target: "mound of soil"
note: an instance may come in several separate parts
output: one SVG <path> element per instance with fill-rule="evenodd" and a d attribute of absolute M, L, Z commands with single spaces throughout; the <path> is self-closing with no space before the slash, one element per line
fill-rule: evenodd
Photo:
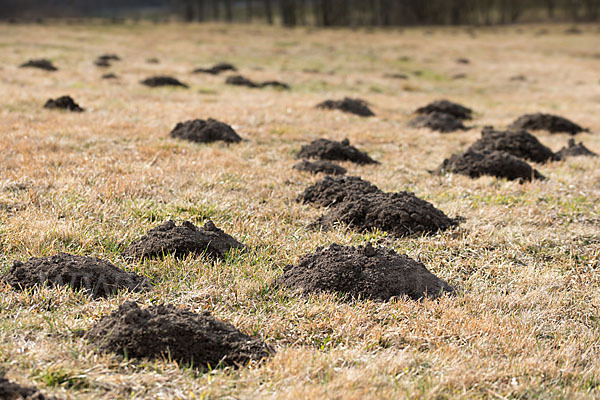
<path fill-rule="evenodd" d="M 497 131 L 492 128 L 487 127 L 482 130 L 482 136 L 468 148 L 476 152 L 482 152 L 503 151 L 519 158 L 539 163 L 555 160 L 556 156 L 552 150 L 540 143 L 536 137 L 524 130 L 508 131 Z"/>
<path fill-rule="evenodd" d="M 286 90 L 290 89 L 290 86 L 284 83 L 275 80 L 262 82 L 263 83 L 258 83 L 251 80 L 240 75 L 234 75 L 226 78 L 225 83 L 230 85 L 243 86 L 253 88 L 262 88 L 271 86 L 277 88 Z"/>
<path fill-rule="evenodd" d="M 367 102 L 361 99 L 357 98 L 350 98 L 346 97 L 341 100 L 327 100 L 319 104 L 315 107 L 322 109 L 337 110 L 365 117 L 373 116 L 375 115 L 369 107 Z"/>
<path fill-rule="evenodd" d="M 356 147 L 350 145 L 349 139 L 345 139 L 340 142 L 324 139 L 317 139 L 307 145 L 303 145 L 298 153 L 297 152 L 296 158 L 309 158 L 325 160 L 348 161 L 363 165 L 366 164 L 378 164 L 378 162 L 369 157 L 367 153 L 359 151 Z"/>
<path fill-rule="evenodd" d="M 429 114 L 434 112 L 450 114 L 457 119 L 462 120 L 468 119 L 472 119 L 472 115 L 473 111 L 469 108 L 463 106 L 457 103 L 451 102 L 447 100 L 437 100 L 423 107 L 418 108 L 414 113 L 421 114 Z"/>
<path fill-rule="evenodd" d="M 533 179 L 544 179 L 546 178 L 526 162 L 504 151 L 485 151 L 479 152 L 471 150 L 467 150 L 466 152 L 454 155 L 444 161 L 433 173 L 442 174 L 448 172 L 464 175 L 474 178 L 486 175 L 511 180 L 530 181 Z"/>
<path fill-rule="evenodd" d="M 118 55 L 114 54 L 105 54 L 98 56 L 97 60 L 114 61 L 120 61 L 121 59 Z"/>
<path fill-rule="evenodd" d="M 76 112 L 82 112 L 85 110 L 79 106 L 70 96 L 62 96 L 55 99 L 50 99 L 45 103 L 44 108 L 53 109 L 62 109 L 71 111 Z"/>
<path fill-rule="evenodd" d="M 229 251 L 233 249 L 246 250 L 245 246 L 215 226 L 209 219 L 201 229 L 186 220 L 178 227 L 174 221 L 168 221 L 152 229 L 145 235 L 138 240 L 130 244 L 124 252 L 125 257 L 137 259 L 160 257 L 169 254 L 182 258 L 191 253 L 206 255 L 213 258 L 224 258 Z"/>
<path fill-rule="evenodd" d="M 336 164 L 326 161 L 319 160 L 312 162 L 305 160 L 303 160 L 296 164 L 291 168 L 301 171 L 306 171 L 315 174 L 320 173 L 324 173 L 332 175 L 343 175 L 347 172 L 346 169 Z"/>
<path fill-rule="evenodd" d="M 98 59 L 94 61 L 94 64 L 99 67 L 110 67 L 111 65 L 109 61 L 104 59 Z"/>
<path fill-rule="evenodd" d="M 27 61 L 27 62 L 20 65 L 20 68 L 35 68 L 42 69 L 48 71 L 56 71 L 59 69 L 54 66 L 50 60 L 44 59 L 35 59 Z"/>
<path fill-rule="evenodd" d="M 563 117 L 549 114 L 538 113 L 534 114 L 527 114 L 520 117 L 513 122 L 509 127 L 510 130 L 517 130 L 521 129 L 526 130 L 543 130 L 548 131 L 551 133 L 568 133 L 572 135 L 589 130 L 590 129 L 585 129 L 571 121 Z"/>
<path fill-rule="evenodd" d="M 102 79 L 118 79 L 118 76 L 116 74 L 112 73 L 108 73 L 103 75 L 102 74 Z"/>
<path fill-rule="evenodd" d="M 288 90 L 292 88 L 288 84 L 275 80 L 271 80 L 269 81 L 265 81 L 260 84 L 261 89 L 262 88 L 267 87 L 271 87 L 284 90 Z"/>
<path fill-rule="evenodd" d="M 126 302 L 109 315 L 103 317 L 85 334 L 85 338 L 96 344 L 101 351 L 117 353 L 132 358 L 145 358 L 154 359 L 164 357 L 202 369 L 224 366 L 242 367 L 252 361 L 258 361 L 272 354 L 273 350 L 260 339 L 244 334 L 230 324 L 215 319 L 207 312 L 199 314 L 170 305 L 157 305 L 142 309 L 136 302 Z"/>
<path fill-rule="evenodd" d="M 448 133 L 460 130 L 468 130 L 469 128 L 465 127 L 461 121 L 450 114 L 439 112 L 431 112 L 431 113 L 418 116 L 409 122 L 409 126 L 416 128 L 426 128 L 444 133 Z"/>
<path fill-rule="evenodd" d="M 188 85 L 187 85 L 172 77 L 168 76 L 154 76 L 141 81 L 142 84 L 150 87 L 173 86 L 188 88 Z"/>
<path fill-rule="evenodd" d="M 312 203 L 319 206 L 325 207 L 342 202 L 347 198 L 352 199 L 359 198 L 369 193 L 381 192 L 379 188 L 367 181 L 365 181 L 358 177 L 350 176 L 337 177 L 325 176 L 324 178 L 307 188 L 297 197 L 296 201 L 300 203 Z"/>
<path fill-rule="evenodd" d="M 295 289 L 305 293 L 333 292 L 343 294 L 350 298 L 370 299 L 380 301 L 386 301 L 392 298 L 405 296 L 417 300 L 425 297 L 434 298 L 444 293 L 454 294 L 455 290 L 449 284 L 432 274 L 423 264 L 403 255 L 397 254 L 393 250 L 384 248 L 375 248 L 370 245 L 355 247 L 348 247 L 335 244 L 326 247 L 318 247 L 315 253 L 304 255 L 295 266 L 287 265 L 282 275 L 276 282 L 277 286 Z"/>
<path fill-rule="evenodd" d="M 198 68 L 193 71 L 195 73 L 206 73 L 214 75 L 216 75 L 226 71 L 237 71 L 237 68 L 231 64 L 227 63 L 219 63 L 209 68 Z"/>
<path fill-rule="evenodd" d="M 597 153 L 593 152 L 583 145 L 583 143 L 576 144 L 574 139 L 570 139 L 568 142 L 568 146 L 563 148 L 556 153 L 557 158 L 562 160 L 570 157 L 579 156 L 584 156 L 597 157 L 598 155 Z"/>
<path fill-rule="evenodd" d="M 230 143 L 242 142 L 242 138 L 235 132 L 231 126 L 222 122 L 210 118 L 207 120 L 196 119 L 178 123 L 170 133 L 170 136 L 174 138 L 178 138 L 200 143 L 206 143 L 218 141 L 224 141 Z"/>
<path fill-rule="evenodd" d="M 470 64 L 470 60 L 465 58 L 460 58 L 456 60 L 457 63 L 462 64 Z"/>
<path fill-rule="evenodd" d="M 0 377 L 0 399 L 9 400 L 51 400 L 55 398 L 53 398 L 44 396 L 38 389 L 31 387 L 27 387 L 8 381 L 5 377 Z"/>
<path fill-rule="evenodd" d="M 137 292 L 147 290 L 151 288 L 149 281 L 144 277 L 117 267 L 110 263 L 97 258 L 60 253 L 54 256 L 38 258 L 30 258 L 27 262 L 15 261 L 7 274 L 1 279 L 17 290 L 23 290 L 47 283 L 52 285 L 69 286 L 75 290 L 83 289 L 91 296 L 95 298 L 111 296 L 121 289 L 126 289 Z"/>

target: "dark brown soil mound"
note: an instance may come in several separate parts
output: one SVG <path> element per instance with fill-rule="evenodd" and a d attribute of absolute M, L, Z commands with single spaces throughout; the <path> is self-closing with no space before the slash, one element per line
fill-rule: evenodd
<path fill-rule="evenodd" d="M 429 114 L 435 112 L 449 114 L 459 120 L 472 119 L 472 115 L 473 111 L 469 108 L 463 106 L 457 103 L 451 102 L 447 100 L 437 100 L 423 107 L 418 108 L 414 113 L 421 114 Z"/>
<path fill-rule="evenodd" d="M 409 122 L 409 126 L 416 128 L 427 128 L 444 133 L 454 132 L 460 130 L 468 130 L 460 120 L 449 114 L 438 112 L 431 112 L 431 113 L 418 116 Z"/>
<path fill-rule="evenodd" d="M 524 130 L 508 131 L 497 131 L 492 128 L 487 127 L 482 130 L 482 137 L 471 145 L 470 149 L 476 152 L 489 151 L 503 151 L 519 158 L 539 163 L 542 163 L 556 159 L 555 154 L 547 147 L 540 143 L 536 137 Z"/>
<path fill-rule="evenodd" d="M 433 173 L 442 174 L 448 172 L 469 176 L 475 178 L 486 175 L 511 180 L 531 181 L 533 179 L 544 179 L 546 178 L 524 161 L 504 151 L 488 151 L 478 152 L 471 150 L 467 150 L 466 152 L 454 155 L 444 161 Z"/>
<path fill-rule="evenodd" d="M 284 90 L 288 90 L 292 88 L 288 84 L 275 80 L 268 80 L 270 81 L 265 81 L 260 84 L 260 87 L 264 88 L 265 87 L 271 87 Z"/>
<path fill-rule="evenodd" d="M 324 178 L 304 190 L 304 192 L 297 197 L 296 201 L 300 203 L 312 203 L 319 206 L 326 207 L 339 203 L 348 198 L 352 199 L 359 198 L 369 193 L 381 192 L 379 188 L 369 182 L 365 181 L 358 177 L 350 176 L 337 177 L 325 176 Z"/>
<path fill-rule="evenodd" d="M 580 142 L 579 144 L 576 144 L 574 140 L 570 139 L 567 147 L 564 147 L 556 153 L 557 158 L 562 160 L 570 157 L 579 156 L 583 156 L 598 157 L 597 153 L 591 151 Z"/>
<path fill-rule="evenodd" d="M 168 76 L 153 76 L 140 82 L 145 85 L 150 87 L 173 86 L 188 88 L 188 85 L 187 85 L 172 77 Z"/>
<path fill-rule="evenodd" d="M 262 82 L 263 83 L 258 83 L 251 80 L 240 75 L 236 75 L 227 77 L 225 83 L 230 85 L 243 86 L 253 88 L 262 88 L 271 86 L 277 88 L 286 90 L 290 89 L 290 86 L 284 83 L 275 80 Z"/>
<path fill-rule="evenodd" d="M 84 289 L 92 298 L 105 297 L 115 294 L 118 290 L 125 289 L 133 291 L 141 291 L 148 290 L 151 286 L 146 278 L 131 272 L 126 271 L 98 258 L 60 253 L 51 257 L 35 258 L 30 258 L 27 262 L 15 261 L 7 274 L 2 279 L 17 290 L 23 290 L 47 283 L 52 285 L 69 286 L 75 290 Z"/>
<path fill-rule="evenodd" d="M 94 61 L 94 64 L 99 67 L 104 67 L 102 68 L 110 67 L 111 65 L 109 61 L 104 59 L 98 59 Z"/>
<path fill-rule="evenodd" d="M 457 63 L 462 64 L 470 64 L 470 60 L 465 58 L 460 58 L 456 60 Z"/>
<path fill-rule="evenodd" d="M 306 171 L 315 174 L 320 173 L 324 173 L 332 175 L 343 175 L 347 172 L 346 169 L 336 164 L 326 161 L 319 160 L 312 162 L 305 160 L 303 160 L 296 164 L 291 168 L 301 171 Z"/>
<path fill-rule="evenodd" d="M 559 116 L 548 114 L 538 113 L 536 114 L 527 114 L 520 117 L 513 122 L 509 127 L 509 129 L 514 130 L 524 129 L 525 130 L 544 130 L 553 133 L 560 133 L 562 132 L 574 135 L 581 132 L 589 131 L 567 119 Z"/>
<path fill-rule="evenodd" d="M 56 71 L 59 69 L 54 66 L 50 60 L 44 59 L 35 59 L 27 61 L 27 62 L 20 65 L 20 68 L 35 68 L 42 69 L 48 71 Z"/>
<path fill-rule="evenodd" d="M 111 314 L 102 318 L 84 337 L 97 344 L 101 351 L 112 352 L 132 358 L 145 358 L 154 359 L 164 357 L 201 369 L 212 368 L 223 366 L 243 366 L 252 361 L 257 361 L 267 357 L 274 352 L 261 339 L 244 334 L 230 324 L 215 319 L 207 312 L 200 314 L 180 309 L 170 305 L 157 305 L 142 309 L 134 302 L 125 302 Z"/>
<path fill-rule="evenodd" d="M 237 68 L 231 64 L 227 63 L 219 63 L 209 68 L 198 68 L 193 71 L 195 73 L 206 73 L 214 75 L 216 75 L 226 71 L 237 71 Z"/>
<path fill-rule="evenodd" d="M 102 74 L 102 79 L 118 79 L 118 76 L 116 74 L 112 73 L 108 73 L 103 75 Z"/>
<path fill-rule="evenodd" d="M 423 264 L 412 259 L 405 255 L 396 254 L 393 250 L 384 248 L 374 248 L 369 244 L 365 247 L 346 247 L 334 244 L 327 247 L 320 247 L 316 249 L 315 253 L 304 255 L 295 266 L 289 265 L 285 267 L 283 274 L 276 282 L 277 286 L 290 288 L 306 293 L 333 292 L 343 294 L 350 298 L 370 299 L 381 301 L 387 301 L 394 297 L 406 296 L 416 300 L 426 297 L 435 298 L 444 293 L 454 294 L 455 290 L 444 281 L 432 274 Z"/>
<path fill-rule="evenodd" d="M 321 103 L 316 106 L 317 108 L 333 110 L 338 110 L 349 113 L 365 117 L 373 116 L 375 115 L 369 107 L 367 102 L 361 99 L 357 98 L 350 98 L 346 97 L 342 100 L 327 100 Z"/>
<path fill-rule="evenodd" d="M 75 112 L 82 112 L 85 110 L 79 106 L 70 96 L 64 96 L 54 99 L 50 99 L 45 103 L 44 108 L 55 109 L 63 109 Z"/>
<path fill-rule="evenodd" d="M 130 245 L 124 252 L 124 256 L 138 259 L 145 258 L 162 257 L 167 254 L 172 254 L 177 257 L 184 257 L 191 253 L 204 254 L 214 258 L 224 258 L 229 251 L 233 249 L 245 250 L 245 246 L 215 226 L 209 219 L 201 229 L 186 220 L 178 227 L 174 221 L 168 221 L 152 229 L 145 235 Z"/>
<path fill-rule="evenodd" d="M 55 399 L 50 397 L 46 397 L 35 388 L 31 387 L 25 387 L 18 384 L 8 381 L 5 377 L 0 377 L 0 399 L 7 400 L 50 400 Z"/>
<path fill-rule="evenodd" d="M 118 55 L 114 54 L 105 54 L 98 56 L 97 60 L 115 61 L 120 61 L 121 59 Z"/>
<path fill-rule="evenodd" d="M 222 122 L 210 118 L 207 120 L 196 119 L 178 123 L 170 133 L 170 136 L 174 138 L 178 138 L 200 143 L 206 143 L 218 141 L 224 141 L 230 143 L 236 143 L 242 141 L 242 139 L 232 128 L 232 127 Z"/>
<path fill-rule="evenodd" d="M 345 139 L 340 142 L 324 139 L 317 139 L 307 145 L 302 146 L 299 152 L 297 153 L 296 158 L 309 158 L 325 160 L 346 161 L 350 161 L 359 164 L 378 164 L 378 162 L 369 157 L 367 153 L 359 151 L 356 147 L 350 145 L 349 140 Z"/>

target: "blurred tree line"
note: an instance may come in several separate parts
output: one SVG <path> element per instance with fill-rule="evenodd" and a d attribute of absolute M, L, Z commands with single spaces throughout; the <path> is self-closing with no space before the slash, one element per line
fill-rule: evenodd
<path fill-rule="evenodd" d="M 281 24 L 285 26 L 309 25 L 324 26 L 393 26 L 416 25 L 485 25 L 521 22 L 567 21 L 576 22 L 598 21 L 600 17 L 600 0 L 103 0 L 0 0 L 0 18 L 23 17 L 108 17 L 117 18 L 134 15 L 150 16 L 156 19 L 166 19 L 174 15 L 188 22 L 220 21 L 237 22 L 262 21 L 271 24 Z M 143 14 L 140 10 L 149 11 Z"/>

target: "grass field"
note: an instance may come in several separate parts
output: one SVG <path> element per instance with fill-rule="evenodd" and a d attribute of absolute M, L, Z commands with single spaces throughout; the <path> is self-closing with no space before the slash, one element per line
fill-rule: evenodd
<path fill-rule="evenodd" d="M 524 112 L 558 113 L 592 130 L 577 136 L 592 150 L 600 152 L 600 38 L 597 26 L 583 26 L 584 34 L 566 35 L 564 26 L 532 26 L 479 29 L 331 30 L 286 30 L 256 26 L 174 25 L 0 26 L 0 264 L 5 273 L 13 261 L 64 252 L 99 256 L 127 269 L 147 275 L 156 284 L 153 292 L 95 300 L 63 288 L 16 292 L 5 285 L 0 287 L 0 367 L 9 379 L 63 398 L 279 398 L 283 399 L 444 398 L 600 398 L 600 169 L 600 160 L 582 157 L 535 166 L 550 179 L 523 184 L 487 177 L 474 180 L 459 175 L 433 176 L 427 172 L 478 138 L 485 124 L 503 128 Z M 320 178 L 290 169 L 299 146 L 319 137 L 347 139 L 382 163 L 377 166 L 342 165 L 385 191 L 411 190 L 449 215 L 467 218 L 458 228 L 435 236 L 396 239 L 381 232 L 362 234 L 343 229 L 320 233 L 305 228 L 323 211 L 294 201 L 303 189 Z M 164 302 L 195 310 L 207 310 L 245 332 L 263 337 L 278 353 L 259 365 L 200 373 L 171 361 L 132 361 L 100 353 L 77 334 L 130 298 L 147 305 Z M 417 302 L 411 300 L 342 302 L 332 294 L 307 297 L 270 289 L 270 282 L 303 254 L 330 243 L 357 245 L 371 241 L 420 260 L 434 273 L 462 290 L 459 296 Z M 170 218 L 202 224 L 207 218 L 254 250 L 250 254 L 215 263 L 200 257 L 127 263 L 119 252 L 152 227 Z M 475 109 L 474 130 L 444 135 L 406 126 L 414 109 L 438 98 L 448 98 Z M 246 141 L 235 145 L 196 145 L 167 137 L 177 121 L 210 117 L 230 123 Z M 224 77 L 190 73 L 193 68 L 228 60 L 253 80 L 279 79 L 292 85 L 291 92 L 225 86 Z M 377 117 L 365 118 L 313 108 L 319 101 L 346 96 L 360 97 L 370 102 Z M 138 81 L 159 73 L 170 74 L 189 84 L 191 89 L 149 89 Z M 72 113 L 42 109 L 46 99 L 70 94 L 87 112 Z M 51 58 L 60 70 L 53 73 L 17 67 L 26 60 L 41 57 Z M 93 59 L 110 51 L 124 59 L 106 71 L 93 65 Z M 539 140 L 557 152 L 569 137 L 537 132 Z M 119 74 L 118 82 L 99 79 L 108 71 Z M 407 73 L 409 80 L 385 78 L 384 74 Z M 525 82 L 509 79 L 524 74 Z M 155 56 L 160 64 L 145 62 Z M 456 63 L 463 56 L 470 64 Z"/>

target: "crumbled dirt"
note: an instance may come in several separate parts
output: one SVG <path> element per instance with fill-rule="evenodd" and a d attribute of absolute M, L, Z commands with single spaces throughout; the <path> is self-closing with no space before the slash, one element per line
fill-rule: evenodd
<path fill-rule="evenodd" d="M 109 315 L 103 317 L 83 336 L 97 345 L 101 351 L 115 353 L 131 358 L 168 358 L 201 369 L 229 366 L 235 367 L 244 366 L 253 361 L 258 361 L 271 355 L 274 351 L 259 338 L 247 335 L 239 331 L 231 324 L 214 319 L 209 312 L 196 313 L 169 305 L 157 305 L 142 309 L 136 302 L 126 302 Z"/>
<path fill-rule="evenodd" d="M 426 297 L 435 298 L 444 293 L 454 294 L 455 290 L 449 284 L 432 274 L 423 264 L 403 255 L 397 254 L 393 250 L 384 248 L 375 248 L 370 245 L 355 247 L 347 247 L 334 244 L 327 247 L 318 247 L 315 252 L 301 257 L 297 265 L 287 265 L 281 277 L 276 280 L 276 285 L 298 290 L 303 293 L 333 292 L 343 294 L 348 298 L 387 301 L 395 297 L 407 296 L 412 299 L 417 300 Z"/>
<path fill-rule="evenodd" d="M 70 96 L 64 96 L 54 99 L 50 99 L 45 103 L 44 108 L 53 109 L 62 109 L 71 111 L 76 112 L 82 112 L 85 110 L 79 106 Z"/>
<path fill-rule="evenodd" d="M 103 75 L 102 74 L 102 79 L 118 79 L 118 76 L 116 74 L 112 73 L 108 73 Z"/>
<path fill-rule="evenodd" d="M 58 69 L 59 68 L 55 67 L 51 61 L 46 59 L 34 59 L 27 61 L 27 62 L 20 65 L 20 68 L 35 68 L 42 69 L 48 71 L 57 71 Z"/>
<path fill-rule="evenodd" d="M 327 100 L 321 103 L 316 106 L 317 108 L 333 110 L 338 110 L 349 113 L 357 115 L 364 117 L 374 116 L 375 115 L 369 107 L 367 102 L 361 99 L 357 98 L 350 98 L 346 97 L 341 100 Z"/>
<path fill-rule="evenodd" d="M 255 82 L 251 80 L 240 75 L 234 75 L 226 78 L 225 83 L 230 85 L 243 86 L 251 88 L 255 88 L 274 87 L 280 89 L 289 90 L 290 86 L 282 82 L 277 81 L 273 80 L 260 83 Z"/>
<path fill-rule="evenodd" d="M 457 119 L 461 120 L 472 119 L 472 115 L 473 111 L 471 109 L 456 103 L 446 100 L 437 100 L 423 107 L 418 108 L 414 113 L 421 114 L 429 114 L 435 112 L 450 114 Z"/>
<path fill-rule="evenodd" d="M 303 160 L 293 166 L 292 168 L 301 171 L 306 171 L 315 174 L 320 173 L 324 173 L 332 175 L 343 175 L 347 172 L 345 168 L 331 162 L 319 160 L 312 162 L 307 160 Z"/>
<path fill-rule="evenodd" d="M 153 76 L 140 82 L 145 85 L 150 87 L 173 86 L 188 88 L 188 85 L 183 83 L 176 79 L 172 77 L 168 76 Z"/>
<path fill-rule="evenodd" d="M 361 165 L 368 164 L 378 164 L 378 162 L 369 157 L 367 153 L 359 151 L 356 147 L 350 145 L 349 139 L 345 139 L 340 142 L 324 139 L 317 139 L 307 145 L 303 145 L 298 153 L 297 152 L 296 158 L 300 158 L 342 161 L 350 161 Z"/>
<path fill-rule="evenodd" d="M 482 137 L 472 144 L 469 148 L 475 152 L 490 151 L 503 151 L 519 158 L 539 163 L 555 160 L 556 156 L 552 150 L 540 143 L 536 137 L 524 130 L 508 131 L 497 131 L 489 127 L 485 127 L 482 132 Z"/>
<path fill-rule="evenodd" d="M 469 128 L 465 127 L 460 120 L 449 114 L 438 112 L 433 112 L 428 114 L 419 115 L 408 123 L 410 127 L 417 128 L 427 128 L 444 133 L 448 133 L 460 130 L 468 130 Z"/>
<path fill-rule="evenodd" d="M 22 386 L 16 383 L 11 382 L 7 379 L 0 376 L 0 399 L 7 400 L 51 400 L 55 398 L 45 396 L 35 388 Z"/>
<path fill-rule="evenodd" d="M 582 142 L 576 144 L 574 139 L 570 139 L 568 142 L 568 146 L 563 148 L 556 153 L 556 157 L 561 160 L 571 157 L 580 156 L 584 156 L 597 157 L 598 154 L 590 150 L 585 146 L 584 146 Z"/>
<path fill-rule="evenodd" d="M 170 136 L 174 138 L 178 138 L 200 143 L 208 143 L 218 141 L 224 141 L 230 143 L 242 142 L 242 138 L 235 132 L 231 126 L 222 122 L 210 118 L 207 120 L 196 119 L 178 123 L 170 133 Z"/>
<path fill-rule="evenodd" d="M 544 179 L 546 178 L 526 162 L 504 151 L 484 151 L 480 152 L 468 150 L 462 153 L 454 155 L 444 161 L 433 173 L 442 174 L 449 172 L 468 176 L 474 178 L 486 175 L 511 180 L 530 181 L 533 179 Z"/>
<path fill-rule="evenodd" d="M 104 59 L 98 59 L 94 61 L 94 64 L 99 67 L 104 67 L 102 68 L 110 67 L 111 65 L 109 61 Z"/>
<path fill-rule="evenodd" d="M 237 69 L 234 65 L 227 63 L 219 63 L 209 68 L 198 68 L 193 71 L 195 73 L 206 73 L 214 75 L 217 75 L 223 72 L 228 71 L 237 71 Z"/>
<path fill-rule="evenodd" d="M 528 130 L 543 130 L 548 131 L 551 133 L 568 133 L 572 135 L 589 130 L 590 129 L 585 129 L 571 121 L 563 117 L 549 114 L 538 113 L 534 114 L 527 114 L 520 117 L 513 122 L 508 128 L 511 130 L 517 130 L 521 129 Z"/>
<path fill-rule="evenodd" d="M 204 254 L 213 258 L 224 258 L 229 251 L 233 249 L 246 250 L 245 246 L 215 226 L 209 219 L 201 229 L 186 220 L 178 227 L 174 221 L 168 221 L 148 231 L 146 235 L 130 244 L 128 248 L 123 253 L 125 257 L 137 259 L 161 257 L 169 253 L 181 259 L 191 253 L 198 254 Z"/>
<path fill-rule="evenodd" d="M 16 290 L 25 290 L 35 286 L 47 284 L 61 286 L 69 286 L 75 290 L 84 290 L 91 296 L 95 298 L 111 296 L 121 289 L 126 289 L 137 292 L 147 290 L 151 288 L 149 281 L 144 277 L 117 267 L 106 261 L 97 258 L 61 253 L 53 256 L 38 258 L 30 258 L 27 262 L 15 261 L 7 274 L 1 278 Z"/>
<path fill-rule="evenodd" d="M 365 181 L 358 177 L 350 176 L 337 177 L 325 176 L 324 178 L 307 188 L 297 197 L 296 201 L 300 203 L 312 203 L 319 206 L 326 207 L 339 203 L 348 198 L 352 199 L 359 198 L 369 193 L 381 192 L 379 188 L 367 181 Z"/>

